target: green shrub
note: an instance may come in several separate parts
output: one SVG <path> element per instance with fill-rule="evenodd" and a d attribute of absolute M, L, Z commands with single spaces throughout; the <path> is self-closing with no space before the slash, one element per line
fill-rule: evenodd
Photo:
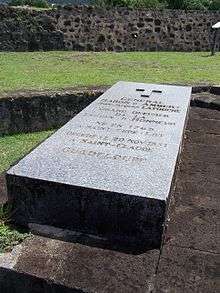
<path fill-rule="evenodd" d="M 103 7 L 124 7 L 139 8 L 143 7 L 148 8 L 156 8 L 158 9 L 166 7 L 166 0 L 93 0 L 92 3 L 92 4 Z"/>
<path fill-rule="evenodd" d="M 22 6 L 26 5 L 34 7 L 43 8 L 49 8 L 49 5 L 47 1 L 45 0 L 11 0 L 9 3 L 10 6 Z"/>
<path fill-rule="evenodd" d="M 211 1 L 210 6 L 209 4 L 209 9 L 212 10 L 220 10 L 220 0 L 215 0 Z"/>
<path fill-rule="evenodd" d="M 160 8 L 165 8 L 167 5 L 166 1 L 162 0 L 137 0 L 133 1 L 131 0 L 133 3 L 133 7 L 138 7 L 153 8 L 162 9 Z"/>
<path fill-rule="evenodd" d="M 24 4 L 24 0 L 11 0 L 8 4 L 11 6 L 23 6 Z"/>
<path fill-rule="evenodd" d="M 118 7 L 116 6 L 122 7 L 141 8 L 141 7 L 148 8 L 157 9 L 166 8 L 173 9 L 194 10 L 208 10 L 206 9 L 215 10 L 220 10 L 220 0 L 92 0 L 92 4 L 103 7 Z"/>
<path fill-rule="evenodd" d="M 49 8 L 49 5 L 47 1 L 45 0 L 26 0 L 31 3 L 27 5 L 41 8 Z"/>
<path fill-rule="evenodd" d="M 190 10 L 203 10 L 208 9 L 208 7 L 210 3 L 210 1 L 208 0 L 184 0 L 183 3 L 184 6 L 183 9 Z"/>
<path fill-rule="evenodd" d="M 215 10 L 220 10 L 220 0 L 167 0 L 168 6 L 168 8 L 173 9 L 177 9 L 194 10 L 208 10 L 206 9 Z"/>

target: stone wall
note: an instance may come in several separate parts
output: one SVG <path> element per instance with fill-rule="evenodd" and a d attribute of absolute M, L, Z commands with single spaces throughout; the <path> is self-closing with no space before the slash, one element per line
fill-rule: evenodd
<path fill-rule="evenodd" d="M 163 10 L 165 11 L 137 10 L 124 8 L 110 9 L 106 9 L 88 6 L 68 6 L 55 10 L 39 12 L 35 11 L 14 9 L 9 7 L 0 6 L 0 50 L 13 50 L 17 51 L 36 50 L 45 50 L 62 49 L 88 51 L 153 51 L 157 50 L 170 51 L 209 51 L 212 40 L 211 26 L 218 21 L 220 21 L 220 11 L 213 12 L 193 11 L 179 11 Z M 217 50 L 219 49 L 219 41 Z"/>
<path fill-rule="evenodd" d="M 57 91 L 44 91 L 37 92 L 31 91 L 0 94 L 0 137 L 4 135 L 18 133 L 39 131 L 57 128 L 62 126 L 107 90 L 109 87 L 104 86 L 102 87 L 97 87 Z M 220 110 L 220 86 L 200 86 L 192 86 L 192 94 L 191 105 L 196 106 L 215 109 L 216 110 Z"/>
<path fill-rule="evenodd" d="M 64 49 L 63 33 L 57 30 L 55 20 L 53 14 L 44 12 L 33 11 L 25 9 L 15 9 L 8 6 L 0 5 L 0 51 L 23 51 L 46 50 L 60 50 Z"/>
<path fill-rule="evenodd" d="M 99 87 L 95 88 L 63 91 L 47 92 L 29 92 L 9 94 L 2 97 L 0 95 L 0 138 L 2 135 L 26 132 L 31 132 L 59 128 L 70 120 L 74 116 L 81 111 L 104 92 L 106 88 Z"/>
<path fill-rule="evenodd" d="M 199 12 L 171 11 L 167 10 L 163 11 L 136 10 L 121 8 L 108 10 L 89 7 L 71 7 L 61 10 L 57 15 L 58 22 L 57 26 L 64 34 L 64 39 L 65 47 L 72 50 L 87 50 L 102 51 L 106 50 L 113 51 L 153 51 L 158 50 L 193 51 L 210 50 L 210 26 L 220 20 L 220 12 Z"/>

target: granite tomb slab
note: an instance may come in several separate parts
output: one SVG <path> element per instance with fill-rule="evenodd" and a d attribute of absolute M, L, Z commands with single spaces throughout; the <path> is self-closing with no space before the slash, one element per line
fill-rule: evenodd
<path fill-rule="evenodd" d="M 118 82 L 61 128 L 8 171 L 7 176 L 8 195 L 15 208 L 14 219 L 19 225 L 26 225 L 31 222 L 50 225 L 102 236 L 129 242 L 138 242 L 153 247 L 160 245 L 167 199 L 169 194 L 181 145 L 191 93 L 191 87 L 185 87 L 127 82 Z"/>

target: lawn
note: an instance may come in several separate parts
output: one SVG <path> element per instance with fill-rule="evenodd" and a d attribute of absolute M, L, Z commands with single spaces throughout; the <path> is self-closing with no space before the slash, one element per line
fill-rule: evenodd
<path fill-rule="evenodd" d="M 20 134 L 9 136 L 0 137 L 0 173 L 7 169 L 12 164 L 23 156 L 27 153 L 38 144 L 49 136 L 54 131 L 45 131 L 41 132 L 32 133 L 24 134 Z M 24 239 L 31 235 L 24 230 L 18 229 L 10 225 L 10 220 L 11 210 L 10 206 L 6 205 L 0 205 L 0 253 L 11 250 L 13 246 L 18 244 L 24 240 Z"/>
<path fill-rule="evenodd" d="M 44 132 L 39 132 L 24 134 L 16 134 L 16 135 L 0 137 L 0 173 L 7 169 L 14 162 L 22 157 L 33 148 L 38 144 L 45 139 L 55 131 L 42 131 Z"/>
<path fill-rule="evenodd" d="M 181 53 L 177 52 L 128 52 L 124 53 L 102 52 L 98 53 L 92 52 L 54 51 L 52 52 L 38 52 L 0 53 L 0 92 L 28 89 L 42 90 L 43 89 L 60 89 L 68 87 L 86 86 L 93 85 L 110 85 L 119 80 L 160 83 L 200 84 L 199 83 L 219 84 L 220 78 L 220 54 L 210 57 L 208 52 Z"/>

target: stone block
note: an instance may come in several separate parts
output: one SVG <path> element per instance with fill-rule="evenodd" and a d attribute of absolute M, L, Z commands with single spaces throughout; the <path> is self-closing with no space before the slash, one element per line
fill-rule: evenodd
<path fill-rule="evenodd" d="M 154 276 L 159 256 L 159 250 L 152 250 L 139 255 L 134 255 L 126 254 L 104 249 L 95 248 L 73 243 L 69 243 L 43 237 L 35 236 L 25 240 L 22 244 L 18 246 L 10 253 L 4 255 L 0 255 L 0 292 L 9 293 L 48 293 L 100 292 L 107 293 L 114 292 L 121 293 L 126 292 L 130 293 L 137 292 L 142 293 L 151 292 L 153 285 Z"/>
<path fill-rule="evenodd" d="M 185 293 L 183 292 L 191 293 L 198 292 L 202 293 L 213 292 L 218 292 L 219 288 L 218 274 L 219 262 L 220 261 L 219 256 L 211 253 L 168 245 L 165 245 L 163 249 L 159 264 L 158 273 L 157 273 L 155 290 L 154 288 L 153 293 L 164 293 L 168 292 L 177 293 Z"/>
<path fill-rule="evenodd" d="M 119 82 L 76 116 L 7 172 L 8 195 L 15 208 L 14 218 L 17 224 L 26 225 L 31 222 L 50 225 L 114 238 L 120 241 L 141 244 L 151 247 L 159 247 L 161 238 L 167 198 L 169 194 L 180 149 L 190 97 L 191 87 L 185 87 Z"/>

